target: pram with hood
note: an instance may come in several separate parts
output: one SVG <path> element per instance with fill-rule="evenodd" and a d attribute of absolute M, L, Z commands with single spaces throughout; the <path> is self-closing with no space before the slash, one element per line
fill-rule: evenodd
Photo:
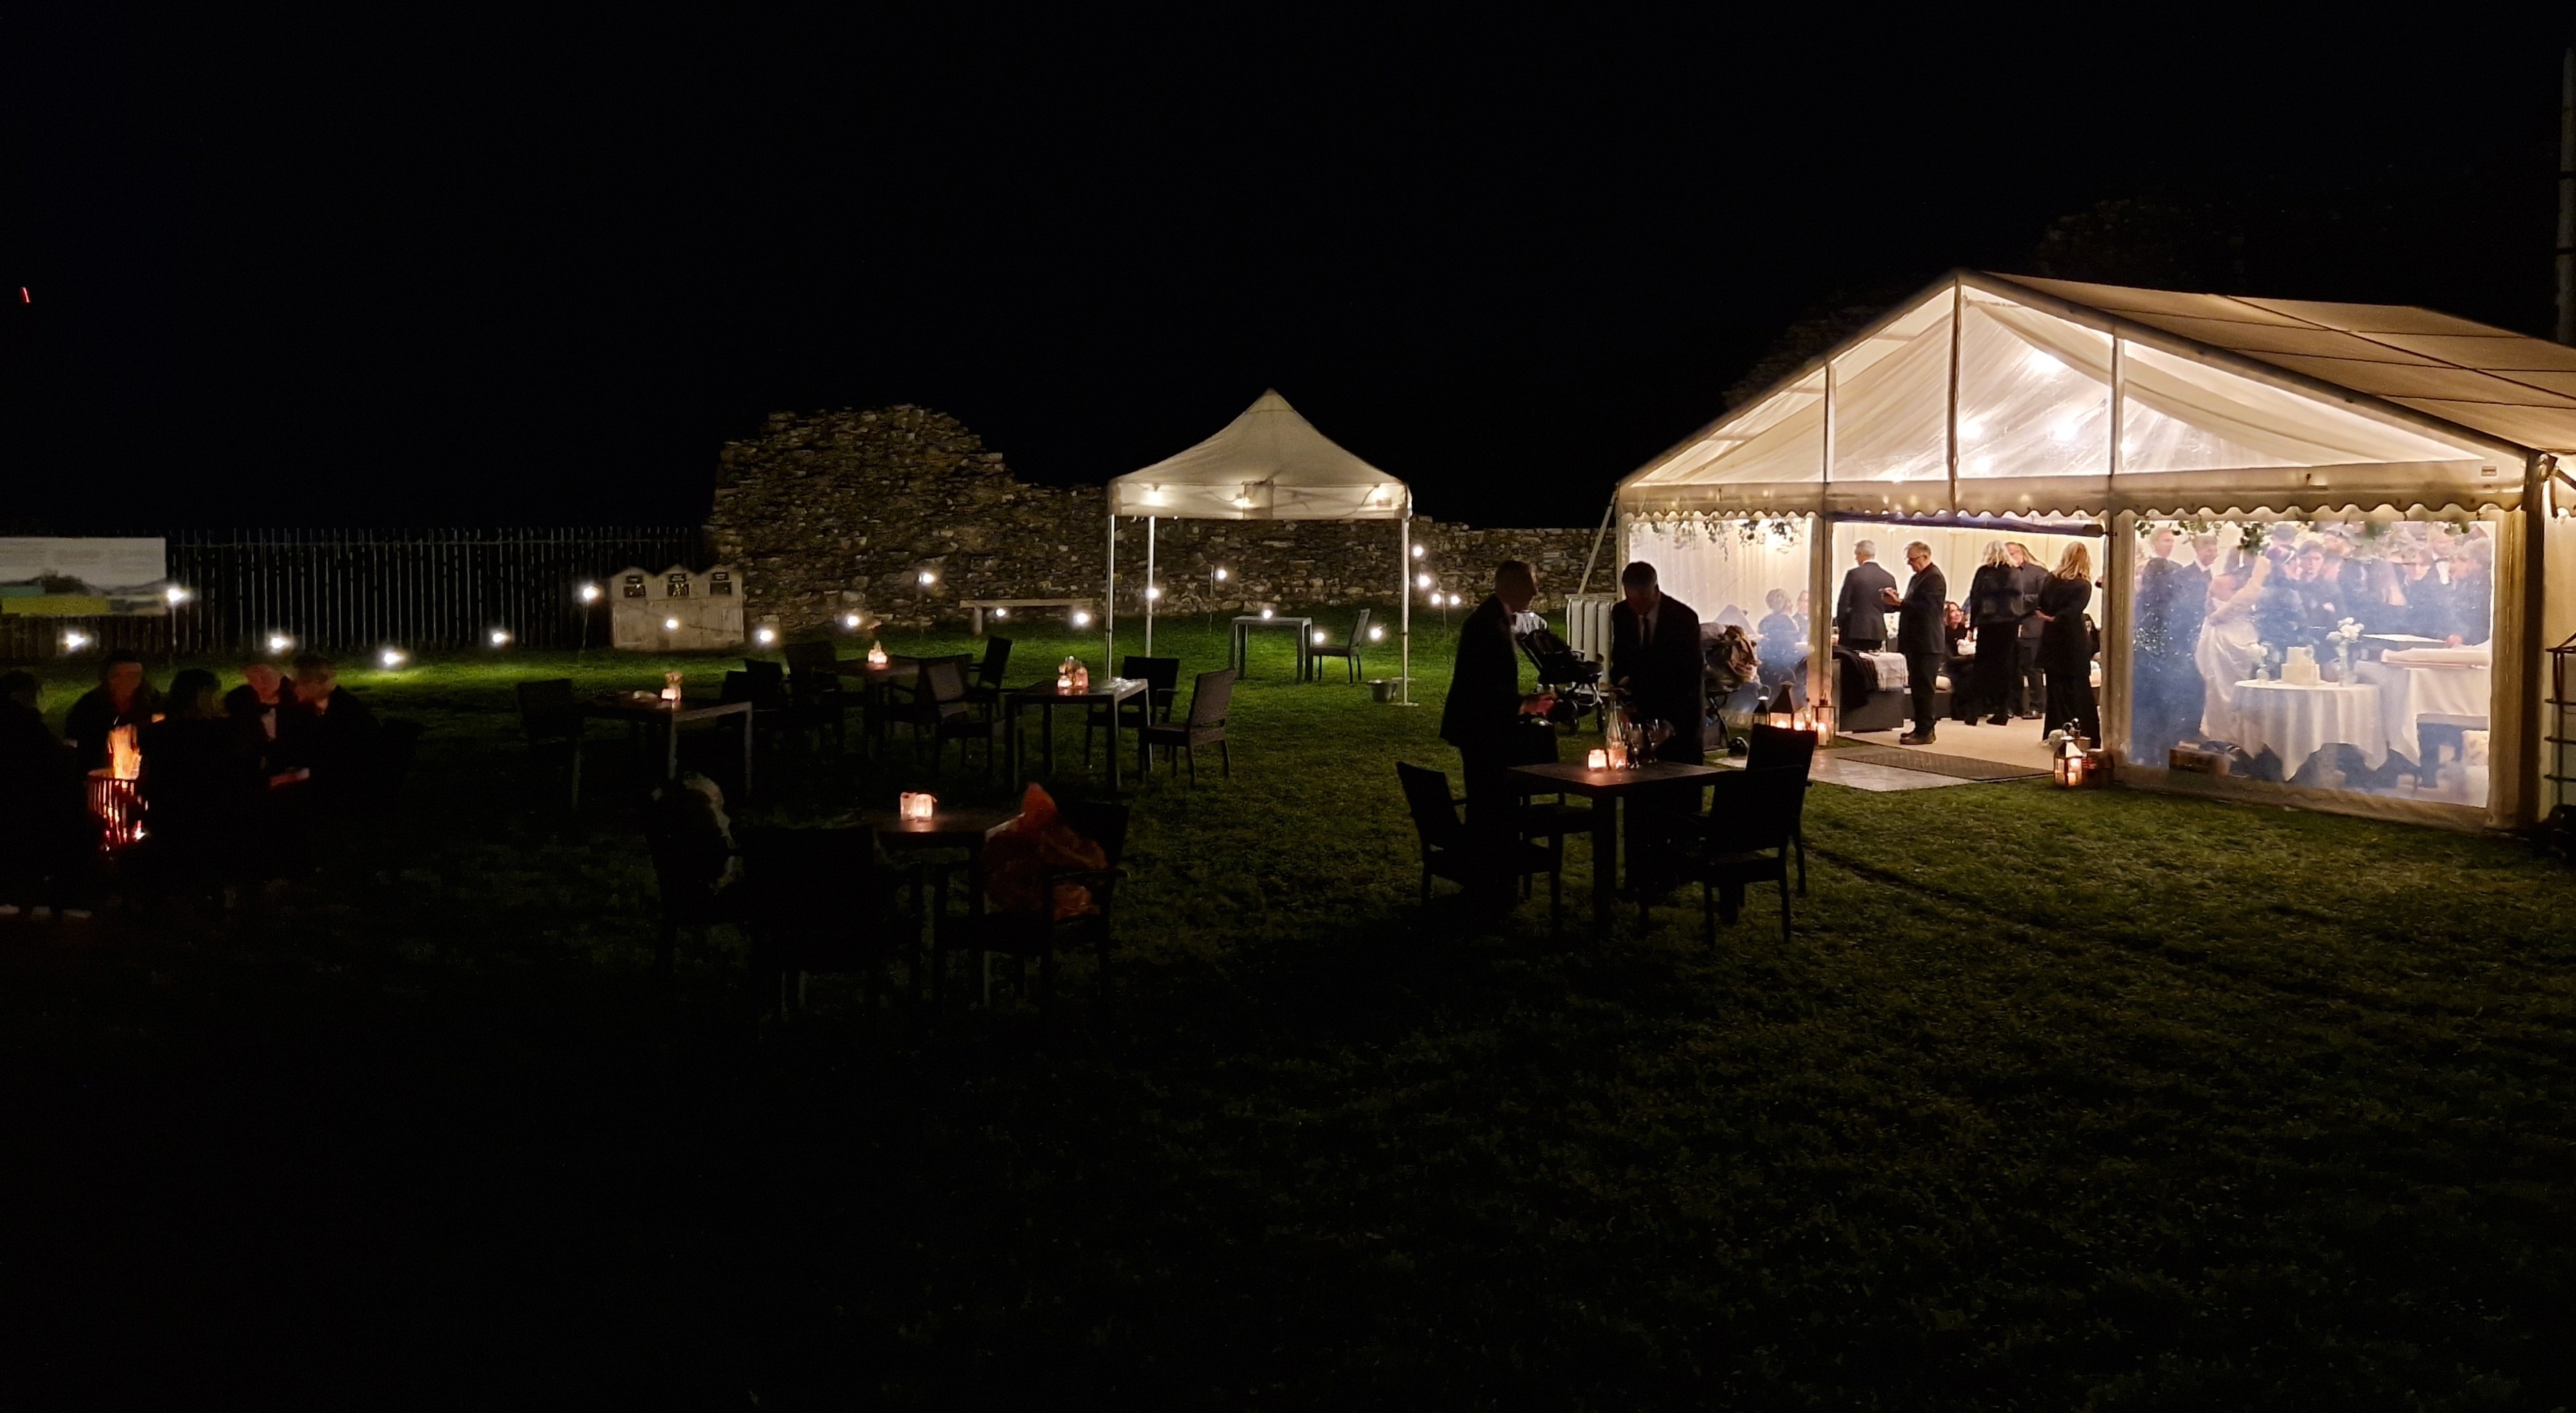
<path fill-rule="evenodd" d="M 1534 668 L 1542 691 L 1555 693 L 1556 700 L 1548 718 L 1557 725 L 1573 727 L 1587 711 L 1599 715 L 1603 704 L 1600 686 L 1602 666 L 1583 657 L 1550 630 L 1537 614 L 1525 614 L 1513 632 L 1514 639 Z"/>

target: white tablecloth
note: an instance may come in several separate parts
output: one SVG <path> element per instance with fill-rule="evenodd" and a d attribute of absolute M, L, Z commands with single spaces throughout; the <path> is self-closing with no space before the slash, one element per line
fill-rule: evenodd
<path fill-rule="evenodd" d="M 2420 764 L 2418 723 L 2424 717 L 2446 718 L 2445 723 L 2486 729 L 2493 693 L 2491 666 L 2416 666 L 2385 662 L 2358 662 L 2354 668 L 2358 682 L 2378 687 L 2388 748 L 2410 762 Z"/>
<path fill-rule="evenodd" d="M 2233 698 L 2241 738 L 2237 743 L 2251 756 L 2269 749 L 2280 758 L 2284 778 L 2296 775 L 2316 752 L 2330 745 L 2345 744 L 2358 748 L 2367 767 L 2377 769 L 2388 757 L 2389 737 L 2376 685 L 2303 684 L 2250 680 L 2234 683 Z"/>

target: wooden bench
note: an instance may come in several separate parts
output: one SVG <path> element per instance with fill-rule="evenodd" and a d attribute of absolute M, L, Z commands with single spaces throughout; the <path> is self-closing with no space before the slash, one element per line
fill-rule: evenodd
<path fill-rule="evenodd" d="M 1096 601 L 1087 597 L 1063 597 L 1055 598 L 964 599 L 958 602 L 970 610 L 972 635 L 984 635 L 984 615 L 989 610 L 1014 610 L 1030 608 L 1060 608 L 1096 616 Z"/>

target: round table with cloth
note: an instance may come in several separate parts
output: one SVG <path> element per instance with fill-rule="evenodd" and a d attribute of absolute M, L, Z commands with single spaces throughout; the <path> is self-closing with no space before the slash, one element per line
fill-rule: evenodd
<path fill-rule="evenodd" d="M 2485 729 L 2493 696 L 2492 667 L 2480 666 L 2411 665 L 2383 662 L 2362 662 L 2355 665 L 2356 680 L 2378 688 L 2388 747 L 2411 763 L 2419 764 L 2419 724 L 2428 717 L 2440 724 Z"/>
<path fill-rule="evenodd" d="M 2294 684 L 2280 681 L 2250 680 L 2234 683 L 2233 704 L 2241 736 L 2237 743 L 2250 757 L 2269 749 L 2280 759 L 2284 779 L 2296 776 L 2316 752 L 2332 745 L 2349 745 L 2358 749 L 2367 768 L 2377 769 L 2388 755 L 2388 733 L 2381 712 L 2379 688 L 2366 684 Z"/>

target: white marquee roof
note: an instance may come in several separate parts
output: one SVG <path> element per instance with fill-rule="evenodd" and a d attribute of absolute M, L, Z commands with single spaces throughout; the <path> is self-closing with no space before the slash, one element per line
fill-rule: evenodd
<path fill-rule="evenodd" d="M 1631 514 L 1694 510 L 2099 514 L 2121 509 L 2172 512 L 2329 506 L 2465 508 L 2519 504 L 2533 453 L 2576 457 L 2576 350 L 2413 307 L 2332 304 L 2167 292 L 1960 272 L 1752 402 L 1720 419 L 1621 482 L 1621 506 Z"/>
<path fill-rule="evenodd" d="M 1266 392 L 1246 411 L 1205 441 L 1158 463 L 1113 479 L 1107 488 L 1111 514 L 1201 519 L 1256 520 L 1389 520 L 1405 518 L 1411 507 L 1407 484 L 1366 463 L 1320 433 L 1275 390 Z"/>

